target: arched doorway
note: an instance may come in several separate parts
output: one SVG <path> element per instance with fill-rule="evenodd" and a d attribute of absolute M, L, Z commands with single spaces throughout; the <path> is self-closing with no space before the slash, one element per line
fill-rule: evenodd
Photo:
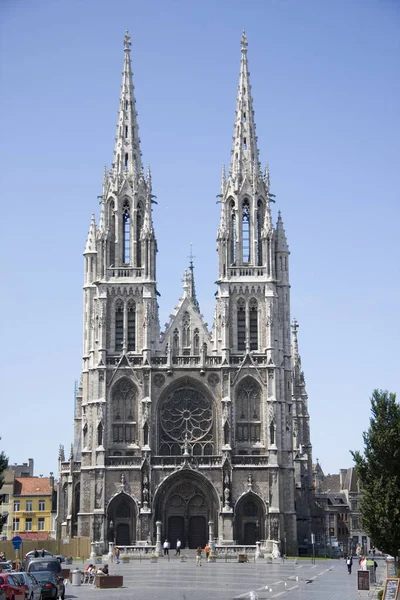
<path fill-rule="evenodd" d="M 176 540 L 180 539 L 183 547 L 196 548 L 199 544 L 203 547 L 208 541 L 208 524 L 209 520 L 214 520 L 214 535 L 217 536 L 216 527 L 217 527 L 218 499 L 211 483 L 203 476 L 188 470 L 182 470 L 179 474 L 173 475 L 164 482 L 156 492 L 155 505 L 157 519 L 162 521 L 163 537 L 169 540 L 172 548 L 176 548 Z"/>
<path fill-rule="evenodd" d="M 108 508 L 108 537 L 109 541 L 113 541 L 116 545 L 125 546 L 134 544 L 136 540 L 136 517 L 137 509 L 134 500 L 127 494 L 123 492 L 112 499 Z"/>
<path fill-rule="evenodd" d="M 265 512 L 263 504 L 260 498 L 255 493 L 249 493 L 240 498 L 235 508 L 235 524 L 234 537 L 238 544 L 249 545 L 255 545 L 256 541 L 260 541 L 261 539 L 265 539 Z"/>

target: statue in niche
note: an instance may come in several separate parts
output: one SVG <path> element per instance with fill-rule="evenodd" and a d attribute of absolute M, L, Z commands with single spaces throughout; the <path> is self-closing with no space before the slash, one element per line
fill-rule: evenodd
<path fill-rule="evenodd" d="M 253 481 L 253 477 L 251 473 L 249 473 L 247 479 L 248 491 L 252 490 Z"/>
<path fill-rule="evenodd" d="M 270 539 L 274 540 L 278 540 L 279 538 L 279 523 L 277 518 L 271 518 L 270 527 Z"/>
<path fill-rule="evenodd" d="M 102 485 L 101 481 L 97 481 L 95 485 L 95 507 L 97 508 L 101 508 L 102 494 Z"/>

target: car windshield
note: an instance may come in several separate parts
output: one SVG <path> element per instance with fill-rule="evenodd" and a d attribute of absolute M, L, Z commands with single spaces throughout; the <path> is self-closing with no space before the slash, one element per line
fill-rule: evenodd
<path fill-rule="evenodd" d="M 61 572 L 61 565 L 57 560 L 53 561 L 40 560 L 29 563 L 28 568 L 29 572 L 34 572 L 36 577 L 36 573 L 42 571 L 50 571 L 57 574 Z"/>
<path fill-rule="evenodd" d="M 17 582 L 19 585 L 23 585 L 25 584 L 24 575 L 20 573 L 13 573 L 13 577 Z"/>
<path fill-rule="evenodd" d="M 48 571 L 37 571 L 39 572 L 35 572 L 35 578 L 39 581 L 50 581 L 54 583 L 55 582 L 54 575 L 52 572 Z"/>

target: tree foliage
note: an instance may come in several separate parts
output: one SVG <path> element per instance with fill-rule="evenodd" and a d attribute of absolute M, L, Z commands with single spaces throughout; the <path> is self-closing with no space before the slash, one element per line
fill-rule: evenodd
<path fill-rule="evenodd" d="M 370 536 L 372 541 L 377 548 L 396 557 L 400 544 L 400 406 L 396 401 L 396 394 L 380 390 L 374 390 L 371 399 L 371 409 L 372 415 L 369 429 L 363 433 L 364 446 L 364 454 L 357 451 L 352 452 L 362 489 L 362 497 L 360 505 L 363 526 Z"/>
<path fill-rule="evenodd" d="M 3 450 L 0 453 L 0 491 L 2 487 L 4 482 L 4 473 L 8 466 L 8 459 L 5 454 Z M 3 516 L 0 508 L 0 534 L 2 530 L 2 528 L 6 520 Z M 0 505 L 2 504 L 3 498 L 2 494 L 0 494 Z"/>

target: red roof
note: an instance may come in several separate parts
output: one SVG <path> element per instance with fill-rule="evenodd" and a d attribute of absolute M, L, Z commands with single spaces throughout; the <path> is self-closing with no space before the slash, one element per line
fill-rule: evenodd
<path fill-rule="evenodd" d="M 45 540 L 49 539 L 49 534 L 45 532 L 37 533 L 21 533 L 17 532 L 16 535 L 17 535 L 23 539 L 30 539 Z"/>
<path fill-rule="evenodd" d="M 51 495 L 53 490 L 50 485 L 50 478 L 44 477 L 23 477 L 21 478 L 15 478 L 14 489 L 14 496 L 32 496 L 37 495 L 42 496 L 47 495 Z"/>

